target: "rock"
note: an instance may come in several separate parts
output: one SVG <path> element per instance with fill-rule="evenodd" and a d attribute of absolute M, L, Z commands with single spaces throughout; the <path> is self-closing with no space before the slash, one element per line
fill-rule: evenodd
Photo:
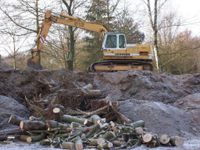
<path fill-rule="evenodd" d="M 0 113 L 1 111 L 0 116 L 0 128 L 6 128 L 8 125 L 8 123 L 7 123 L 10 116 L 11 115 L 16 115 L 22 117 L 27 118 L 29 114 L 29 112 L 26 107 L 15 100 L 15 99 L 4 96 L 0 96 Z"/>
<path fill-rule="evenodd" d="M 131 99 L 133 100 L 128 100 L 121 102 L 120 103 L 120 111 L 130 119 L 134 121 L 141 120 L 141 119 L 145 121 L 145 125 L 149 131 L 159 134 L 179 135 L 184 136 L 200 134 L 200 132 L 198 132 L 198 133 L 191 128 L 193 126 L 194 128 L 194 125 L 191 118 L 191 114 L 186 112 L 185 111 L 180 109 L 173 106 L 167 105 L 163 103 L 159 102 L 155 102 L 141 101 L 135 100 Z"/>

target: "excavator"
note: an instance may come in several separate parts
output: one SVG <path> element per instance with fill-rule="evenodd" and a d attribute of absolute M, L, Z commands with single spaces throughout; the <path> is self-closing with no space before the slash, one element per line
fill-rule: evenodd
<path fill-rule="evenodd" d="M 45 12 L 45 16 L 41 27 L 36 40 L 36 47 L 31 50 L 32 57 L 28 59 L 27 63 L 28 67 L 36 69 L 42 69 L 41 62 L 41 58 L 40 53 L 44 46 L 44 43 L 49 31 L 50 27 L 54 24 L 60 24 L 75 27 L 82 29 L 99 33 L 103 39 L 102 47 L 103 57 L 103 61 L 94 63 L 89 66 L 89 71 L 98 72 L 109 72 L 116 71 L 139 70 L 153 70 L 153 51 L 151 45 L 145 44 L 141 44 L 131 45 L 127 44 L 125 35 L 122 33 L 109 32 L 107 28 L 104 25 L 96 23 L 86 21 L 76 17 L 67 15 L 63 12 L 59 15 L 53 15 L 51 11 L 49 10 Z"/>

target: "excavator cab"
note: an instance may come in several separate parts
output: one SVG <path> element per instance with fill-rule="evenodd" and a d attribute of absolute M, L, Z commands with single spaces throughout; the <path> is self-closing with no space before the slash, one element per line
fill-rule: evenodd
<path fill-rule="evenodd" d="M 120 33 L 109 32 L 105 34 L 103 43 L 102 48 L 102 50 L 119 50 L 126 49 L 126 38 L 124 34 Z"/>

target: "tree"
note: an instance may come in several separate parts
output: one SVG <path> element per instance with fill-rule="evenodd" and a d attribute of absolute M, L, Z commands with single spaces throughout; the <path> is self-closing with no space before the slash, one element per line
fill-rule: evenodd
<path fill-rule="evenodd" d="M 87 12 L 86 19 L 89 21 L 99 23 L 105 25 L 109 31 L 113 31 L 114 29 L 113 24 L 115 17 L 114 18 L 119 2 L 119 0 L 91 0 L 91 4 L 87 6 L 86 14 Z M 90 32 L 86 32 L 90 34 L 88 35 L 84 38 L 84 41 L 85 45 L 83 49 L 87 55 L 86 54 L 87 59 L 84 59 L 83 62 L 85 67 L 83 68 L 86 68 L 91 64 L 102 59 L 102 52 L 100 51 L 102 44 L 102 38 L 98 33 Z"/>
<path fill-rule="evenodd" d="M 68 50 L 69 48 L 68 55 L 68 59 L 67 64 L 68 62 L 68 68 L 69 70 L 73 70 L 74 68 L 75 51 L 75 42 L 76 44 L 75 36 L 75 32 L 76 28 L 70 26 L 68 27 L 69 35 L 69 39 Z M 77 1 L 73 0 L 65 1 L 67 0 L 62 0 L 62 1 L 65 6 L 67 10 L 68 15 L 73 16 L 75 12 L 75 10 L 83 5 L 86 1 L 87 0 L 83 0 Z"/>
<path fill-rule="evenodd" d="M 159 49 L 163 52 L 161 54 L 160 52 L 161 67 L 163 70 L 174 74 L 194 73 L 198 72 L 200 69 L 199 63 L 200 49 L 200 43 L 199 45 L 200 38 L 192 35 L 192 32 L 188 30 L 186 30 L 184 31 L 176 34 L 176 35 L 173 40 L 173 41 L 170 46 L 165 47 L 164 45 Z"/>
<path fill-rule="evenodd" d="M 159 69 L 158 58 L 158 53 L 157 55 L 158 51 L 158 18 L 160 14 L 161 9 L 167 1 L 168 0 L 142 0 L 146 7 L 147 12 L 151 28 L 153 32 L 153 41 L 154 49 L 154 53 L 156 64 L 156 68 Z M 153 1 L 153 5 L 152 3 Z"/>
<path fill-rule="evenodd" d="M 127 43 L 139 43 L 143 42 L 145 37 L 143 33 L 139 31 L 138 22 L 137 24 L 129 13 L 129 11 L 127 7 L 124 7 L 124 9 L 118 13 L 117 17 L 116 17 L 114 22 L 113 25 L 113 31 L 118 32 L 124 33 L 126 35 Z"/>
<path fill-rule="evenodd" d="M 1 49 L 7 54 L 8 58 L 11 58 L 12 60 L 12 65 L 15 70 L 18 66 L 17 65 L 18 61 L 17 58 L 19 54 L 20 56 L 20 52 L 21 46 L 22 45 L 26 42 L 26 38 L 23 38 L 19 36 L 16 36 L 16 35 L 18 31 L 15 27 L 11 27 L 8 25 L 7 29 L 5 29 L 1 31 L 0 30 L 1 35 L 3 35 L 2 39 L 3 39 L 1 43 L 2 47 Z"/>
<path fill-rule="evenodd" d="M 3 14 L 0 23 L 1 25 L 0 30 L 3 31 L 5 37 L 8 37 L 12 35 L 12 39 L 18 39 L 17 42 L 15 41 L 14 43 L 22 43 L 22 44 L 19 49 L 20 50 L 24 50 L 27 48 L 27 44 L 29 44 L 29 51 L 34 43 L 34 39 L 33 42 L 30 44 L 27 42 L 31 39 L 36 36 L 39 31 L 39 22 L 41 18 L 41 9 L 39 9 L 39 0 L 33 0 L 35 1 L 27 0 L 16 0 L 13 2 L 8 1 L 2 2 L 1 3 L 0 10 Z M 8 27 L 14 27 L 16 32 L 12 32 L 12 34 L 10 34 L 10 32 L 4 32 Z M 26 42 L 23 42 L 24 37 L 25 38 L 27 39 Z"/>

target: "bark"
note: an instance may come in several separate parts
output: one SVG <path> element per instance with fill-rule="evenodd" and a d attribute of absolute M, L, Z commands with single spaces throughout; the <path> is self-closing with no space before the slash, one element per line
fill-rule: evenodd
<path fill-rule="evenodd" d="M 50 146 L 51 144 L 51 143 L 50 139 L 44 139 L 40 141 L 40 144 L 44 146 Z"/>
<path fill-rule="evenodd" d="M 101 136 L 101 137 L 109 141 L 116 137 L 115 133 L 111 131 L 106 132 L 104 135 Z"/>
<path fill-rule="evenodd" d="M 170 142 L 172 146 L 182 146 L 184 142 L 184 141 L 181 137 L 177 136 L 174 136 L 170 138 Z"/>
<path fill-rule="evenodd" d="M 145 122 L 143 120 L 139 120 L 139 121 L 134 122 L 130 124 L 133 128 L 142 127 L 146 126 L 145 125 Z"/>
<path fill-rule="evenodd" d="M 45 134 L 43 133 L 39 134 L 41 135 L 34 135 L 30 136 L 26 135 L 22 135 L 20 136 L 20 140 L 25 142 L 30 143 L 37 142 L 43 140 L 45 138 Z"/>
<path fill-rule="evenodd" d="M 46 125 L 48 129 L 48 130 L 55 129 L 65 130 L 66 131 L 71 132 L 72 128 L 71 129 L 70 125 L 57 122 L 57 121 L 52 120 L 48 120 L 46 121 Z"/>
<path fill-rule="evenodd" d="M 18 128 L 14 128 L 12 129 L 5 129 L 0 131 L 0 141 L 6 140 L 9 135 L 16 135 L 16 136 L 21 134 L 24 132 L 22 131 Z"/>
<path fill-rule="evenodd" d="M 72 71 L 73 71 L 74 67 L 74 63 L 75 51 L 75 39 L 74 34 L 73 27 L 69 27 L 68 30 L 69 28 L 69 33 L 70 39 L 69 48 L 68 61 L 67 60 L 68 65 L 68 69 Z"/>
<path fill-rule="evenodd" d="M 102 118 L 97 115 L 92 115 L 90 118 L 91 121 L 95 124 L 99 123 L 99 122 L 101 119 Z"/>
<path fill-rule="evenodd" d="M 143 135 L 145 133 L 142 127 L 136 127 L 135 129 L 135 133 L 139 135 Z"/>
<path fill-rule="evenodd" d="M 80 137 L 75 141 L 75 146 L 76 150 L 83 150 L 83 142 Z"/>
<path fill-rule="evenodd" d="M 88 123 L 88 120 L 84 118 L 80 118 L 73 116 L 68 115 L 64 115 L 61 117 L 61 121 L 69 123 L 75 122 L 85 125 Z"/>
<path fill-rule="evenodd" d="M 98 124 L 94 125 L 90 131 L 86 134 L 86 138 L 89 138 L 93 136 L 93 135 L 101 130 L 100 127 L 100 126 L 101 125 Z"/>
<path fill-rule="evenodd" d="M 87 90 L 87 95 L 90 97 L 100 97 L 102 94 L 101 90 Z"/>
<path fill-rule="evenodd" d="M 72 150 L 75 148 L 75 144 L 72 142 L 61 142 L 63 143 L 59 146 L 63 149 L 67 149 Z"/>
<path fill-rule="evenodd" d="M 37 130 L 42 130 L 46 129 L 46 126 L 44 122 L 42 121 L 33 121 L 27 120 L 25 121 L 21 121 L 20 124 L 20 129 L 24 131 Z"/>

